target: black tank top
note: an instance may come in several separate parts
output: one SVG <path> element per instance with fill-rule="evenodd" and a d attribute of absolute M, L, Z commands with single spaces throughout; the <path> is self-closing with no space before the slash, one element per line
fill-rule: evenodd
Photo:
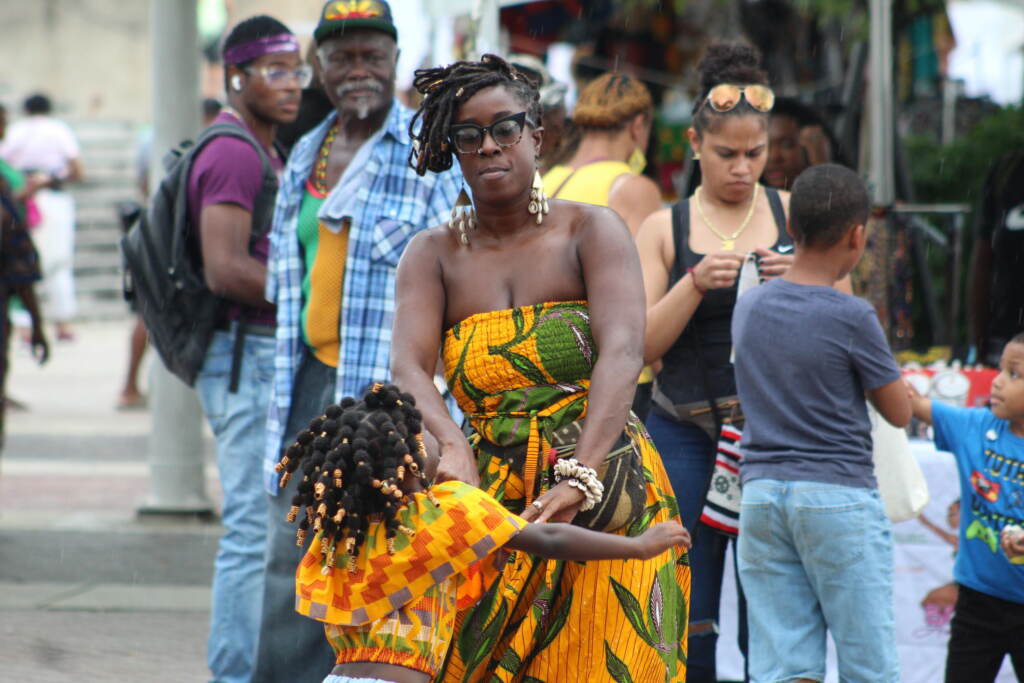
<path fill-rule="evenodd" d="M 732 287 L 708 290 L 687 326 L 662 358 L 663 367 L 656 377 L 660 390 L 677 405 L 707 400 L 704 381 L 694 338 L 694 325 L 699 329 L 700 357 L 706 369 L 709 386 L 714 398 L 736 395 L 736 386 L 730 357 L 732 348 L 731 331 L 731 320 L 737 294 L 737 284 Z M 696 265 L 705 255 L 693 252 L 689 245 L 690 222 L 689 199 L 684 199 L 672 207 L 672 225 L 675 256 L 668 283 L 669 289 L 687 274 L 687 269 Z M 778 237 L 772 250 L 791 248 L 792 242 L 786 231 L 786 218 L 781 199 L 776 189 L 764 187 L 778 231 Z"/>

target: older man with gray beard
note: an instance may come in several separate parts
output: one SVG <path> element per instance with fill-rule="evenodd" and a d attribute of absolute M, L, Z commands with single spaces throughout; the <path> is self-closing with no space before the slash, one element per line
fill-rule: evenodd
<path fill-rule="evenodd" d="M 320 682 L 332 669 L 334 658 L 322 626 L 295 613 L 295 570 L 305 550 L 296 546 L 296 527 L 285 521 L 298 485 L 312 485 L 298 476 L 284 485 L 274 467 L 282 452 L 325 406 L 346 396 L 359 396 L 374 382 L 388 379 L 396 267 L 406 245 L 416 232 L 446 221 L 462 184 L 458 171 L 420 177 L 408 165 L 411 148 L 409 126 L 412 115 L 393 96 L 398 53 L 397 34 L 387 3 L 379 0 L 333 0 L 324 5 L 314 36 L 324 89 L 336 109 L 295 145 L 281 181 L 273 223 L 266 298 L 277 305 L 276 350 L 264 465 L 265 484 L 271 497 L 265 592 L 255 682 Z"/>

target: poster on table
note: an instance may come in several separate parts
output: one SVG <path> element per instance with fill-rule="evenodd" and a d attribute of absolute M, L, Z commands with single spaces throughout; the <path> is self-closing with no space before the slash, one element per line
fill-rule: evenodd
<path fill-rule="evenodd" d="M 943 680 L 947 646 L 955 596 L 951 589 L 955 539 L 957 535 L 955 513 L 960 497 L 959 482 L 953 455 L 935 450 L 931 441 L 911 441 L 913 452 L 928 482 L 931 500 L 919 518 L 893 525 L 894 553 L 894 588 L 896 635 L 902 683 L 933 683 Z M 733 572 L 729 571 L 724 578 L 721 608 L 721 633 L 717 646 L 718 678 L 724 681 L 743 681 L 743 661 L 737 644 L 736 591 Z M 830 638 L 826 683 L 838 683 L 834 648 Z M 1007 657 L 996 683 L 1013 683 L 1017 680 Z M 734 566 L 730 555 L 725 566 Z"/>

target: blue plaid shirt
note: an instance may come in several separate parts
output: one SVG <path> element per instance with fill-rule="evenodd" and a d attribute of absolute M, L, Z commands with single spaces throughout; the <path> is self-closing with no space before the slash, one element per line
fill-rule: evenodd
<path fill-rule="evenodd" d="M 401 253 L 416 232 L 447 221 L 463 181 L 458 170 L 419 177 L 407 164 L 412 142 L 407 129 L 413 113 L 394 100 L 385 127 L 363 171 L 373 180 L 363 183 L 357 209 L 351 218 L 339 327 L 340 349 L 334 400 L 362 394 L 372 382 L 389 379 L 389 356 L 395 308 L 395 275 Z M 279 475 L 274 472 L 289 414 L 294 382 L 304 346 L 301 330 L 302 288 L 305 266 L 297 234 L 297 223 L 306 183 L 326 133 L 337 117 L 334 111 L 295 145 L 281 179 L 274 215 L 267 278 L 266 298 L 277 305 L 275 370 L 268 417 L 264 466 L 265 484 L 272 496 L 278 489 Z M 320 219 L 330 223 L 329 210 L 337 185 L 324 202 Z"/>

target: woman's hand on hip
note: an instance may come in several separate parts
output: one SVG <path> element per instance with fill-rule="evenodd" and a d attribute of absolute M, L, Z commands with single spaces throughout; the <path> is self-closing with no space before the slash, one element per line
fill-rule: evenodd
<path fill-rule="evenodd" d="M 442 444 L 438 466 L 434 481 L 438 483 L 449 481 L 460 481 L 475 487 L 480 488 L 480 479 L 476 461 L 471 448 L 466 441 L 447 444 Z"/>
<path fill-rule="evenodd" d="M 529 522 L 539 523 L 548 522 L 571 522 L 585 501 L 585 495 L 578 489 L 569 485 L 567 481 L 563 481 L 534 500 L 523 513 L 522 517 Z"/>

